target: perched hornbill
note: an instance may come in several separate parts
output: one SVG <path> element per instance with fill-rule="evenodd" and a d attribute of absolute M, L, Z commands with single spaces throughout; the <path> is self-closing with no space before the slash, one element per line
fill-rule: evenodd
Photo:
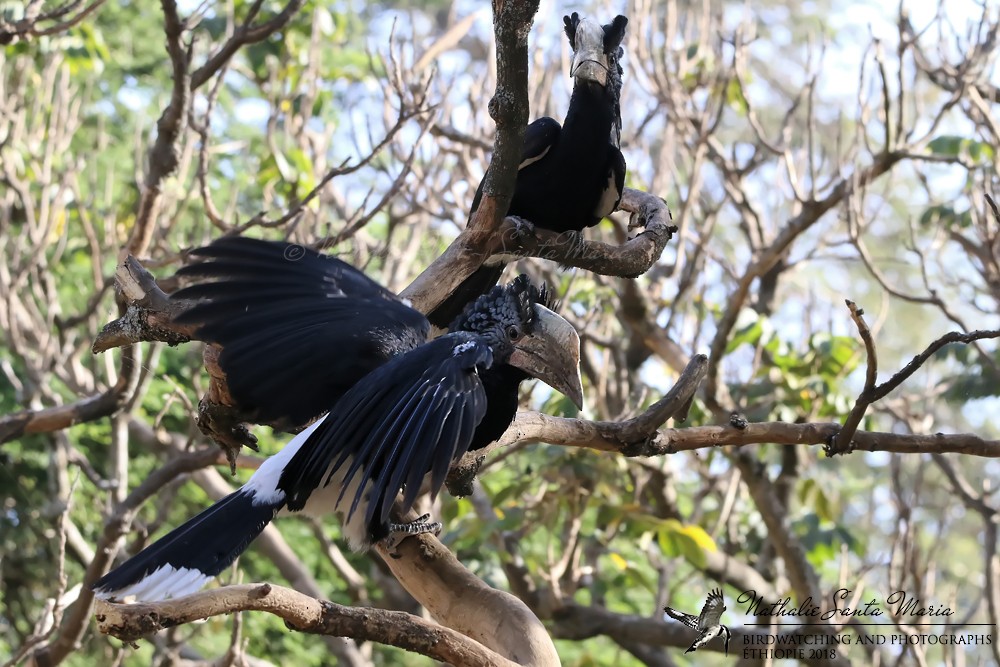
<path fill-rule="evenodd" d="M 452 461 L 497 439 L 510 424 L 517 409 L 519 382 L 533 375 L 580 404 L 579 339 L 572 326 L 546 306 L 547 295 L 522 276 L 481 296 L 454 322 L 448 334 L 427 342 L 430 325 L 423 315 L 346 263 L 298 246 L 243 238 L 226 238 L 194 252 L 211 260 L 185 267 L 181 273 L 216 279 L 179 290 L 177 298 L 204 299 L 177 318 L 198 325 L 197 338 L 223 345 L 219 360 L 233 398 L 262 421 L 301 423 L 329 409 L 329 413 L 298 434 L 280 452 L 265 461 L 246 484 L 103 577 L 93 586 L 99 597 L 151 601 L 191 593 L 229 566 L 280 510 L 318 514 L 336 511 L 344 519 L 343 532 L 353 550 L 362 550 L 387 537 L 392 547 L 405 535 L 441 529 L 425 516 L 410 524 L 390 524 L 390 511 L 401 489 L 403 512 L 411 507 L 428 472 L 432 495 L 440 490 Z"/>
<path fill-rule="evenodd" d="M 541 117 L 526 128 L 515 190 L 507 213 L 532 225 L 558 232 L 580 231 L 597 224 L 617 208 L 623 192 L 626 170 L 625 160 L 619 148 L 621 127 L 620 107 L 622 42 L 628 18 L 620 15 L 604 27 L 591 19 L 581 19 L 576 12 L 564 18 L 565 31 L 573 51 L 571 71 L 575 84 L 563 126 L 550 117 Z M 465 306 L 497 283 L 510 256 L 495 255 L 461 284 L 444 302 L 429 314 L 428 319 L 437 327 L 446 327 Z M 485 178 L 475 195 L 469 219 L 474 215 L 481 200 Z"/>

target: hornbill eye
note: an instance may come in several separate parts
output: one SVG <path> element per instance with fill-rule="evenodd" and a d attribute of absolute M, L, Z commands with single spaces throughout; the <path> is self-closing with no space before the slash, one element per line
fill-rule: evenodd
<path fill-rule="evenodd" d="M 522 333 L 519 327 L 515 325 L 511 325 L 506 328 L 506 333 L 510 341 L 517 341 L 521 337 Z"/>

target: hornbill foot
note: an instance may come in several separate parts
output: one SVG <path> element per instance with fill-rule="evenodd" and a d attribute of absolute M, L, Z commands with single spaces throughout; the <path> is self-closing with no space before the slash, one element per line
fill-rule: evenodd
<path fill-rule="evenodd" d="M 642 203 L 638 209 L 630 214 L 627 230 L 631 231 L 638 228 L 645 228 L 650 220 L 656 212 L 657 207 L 647 203 Z"/>
<path fill-rule="evenodd" d="M 237 408 L 224 404 L 212 402 L 202 398 L 199 404 L 196 422 L 200 430 L 215 441 L 218 446 L 224 451 L 231 468 L 231 473 L 235 475 L 237 458 L 244 446 L 259 452 L 258 442 L 256 436 L 250 432 L 248 424 L 244 420 L 245 416 L 241 414 Z"/>
<path fill-rule="evenodd" d="M 749 423 L 746 417 L 741 414 L 737 412 L 733 412 L 730 416 L 729 424 L 733 427 L 740 430 L 744 430 L 748 427 Z"/>
<path fill-rule="evenodd" d="M 493 253 L 494 259 L 498 256 L 516 258 L 523 255 L 523 249 L 535 237 L 535 225 L 527 219 L 512 215 L 508 215 L 505 220 L 505 225 L 502 229 L 500 248 Z"/>
<path fill-rule="evenodd" d="M 389 535 L 383 540 L 390 557 L 399 559 L 401 556 L 397 549 L 404 539 L 410 536 L 428 533 L 439 535 L 443 527 L 442 523 L 429 521 L 430 514 L 425 513 L 413 521 L 401 524 L 389 523 Z"/>
<path fill-rule="evenodd" d="M 838 446 L 837 441 L 841 431 L 839 428 L 827 438 L 823 446 L 824 455 L 828 458 L 832 458 L 838 455 L 842 455 L 850 453 L 855 450 L 855 444 L 853 439 L 847 443 L 846 447 L 842 446 Z"/>
<path fill-rule="evenodd" d="M 509 218 L 514 227 L 513 232 L 516 240 L 522 240 L 535 235 L 535 225 L 530 221 L 519 216 L 510 215 Z"/>

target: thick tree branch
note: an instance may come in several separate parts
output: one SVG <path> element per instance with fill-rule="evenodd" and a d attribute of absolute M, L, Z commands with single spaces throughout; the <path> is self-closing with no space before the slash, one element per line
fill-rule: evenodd
<path fill-rule="evenodd" d="M 614 437 L 603 437 L 596 425 L 601 423 L 584 420 L 558 418 L 535 412 L 520 412 L 509 429 L 498 442 L 504 445 L 527 442 L 537 442 L 615 452 L 630 456 L 655 456 L 725 446 L 744 446 L 758 444 L 801 445 L 825 445 L 842 427 L 837 423 L 811 423 L 799 424 L 780 422 L 749 423 L 743 428 L 716 425 L 680 428 L 662 428 L 640 446 L 627 446 Z M 902 434 L 868 431 L 856 431 L 853 449 L 872 452 L 913 453 L 959 453 L 990 458 L 1000 458 L 1000 440 L 988 440 L 974 434 Z"/>
<path fill-rule="evenodd" d="M 161 341 L 173 345 L 189 341 L 193 328 L 174 323 L 173 318 L 186 308 L 187 304 L 170 300 L 169 296 L 158 286 L 154 277 L 131 255 L 124 252 L 115 273 L 115 285 L 125 299 L 126 309 L 122 316 L 106 325 L 95 339 L 92 348 L 94 355 L 111 349 L 140 342 Z"/>
<path fill-rule="evenodd" d="M 99 630 L 129 643 L 158 630 L 215 616 L 243 611 L 264 611 L 282 618 L 288 628 L 306 633 L 346 637 L 383 643 L 421 654 L 449 664 L 490 667 L 515 667 L 516 663 L 505 659 L 459 633 L 407 613 L 371 608 L 353 608 L 319 600 L 285 587 L 268 584 L 247 584 L 230 586 L 204 591 L 173 600 L 150 604 L 116 604 L 98 600 L 95 612 Z"/>
<path fill-rule="evenodd" d="M 399 558 L 390 557 L 382 544 L 376 546 L 381 557 L 407 591 L 441 624 L 462 633 L 517 664 L 538 667 L 559 666 L 559 657 L 546 629 L 524 602 L 507 592 L 492 588 L 471 572 L 434 535 L 424 534 L 406 539 L 399 547 Z M 412 511 L 408 519 L 417 518 Z"/>
<path fill-rule="evenodd" d="M 506 221 L 494 239 L 490 254 L 510 254 L 527 257 L 538 257 L 603 275 L 632 278 L 642 275 L 659 259 L 667 243 L 677 231 L 666 203 L 654 195 L 627 187 L 623 194 L 620 209 L 633 214 L 630 228 L 645 227 L 642 233 L 620 245 L 613 245 L 597 241 L 579 240 L 578 235 L 557 233 L 543 228 L 535 228 L 532 235 L 519 234 L 512 221 Z"/>

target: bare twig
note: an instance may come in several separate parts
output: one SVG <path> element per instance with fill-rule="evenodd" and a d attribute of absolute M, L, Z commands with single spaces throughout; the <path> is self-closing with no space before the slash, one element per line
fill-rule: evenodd
<path fill-rule="evenodd" d="M 77 25 L 102 5 L 105 0 L 97 0 L 80 9 L 83 0 L 73 0 L 62 5 L 51 11 L 32 15 L 30 11 L 24 18 L 10 22 L 6 22 L 0 16 L 0 45 L 8 45 L 18 40 L 22 41 L 30 38 L 53 35 L 68 30 Z M 58 21 L 51 25 L 43 27 L 38 25 L 45 21 Z M 29 9 L 41 3 L 28 3 Z M 73 11 L 77 12 L 69 16 Z"/>
<path fill-rule="evenodd" d="M 946 345 L 957 342 L 968 344 L 974 341 L 1000 337 L 1000 330 L 979 330 L 966 333 L 960 332 L 950 332 L 933 341 L 925 350 L 914 357 L 909 363 L 883 383 L 876 385 L 877 361 L 874 342 L 870 332 L 862 317 L 863 311 L 848 299 L 847 303 L 864 342 L 868 356 L 868 363 L 865 386 L 843 426 L 826 448 L 827 454 L 832 456 L 850 451 L 853 446 L 852 439 L 868 407 L 873 403 L 883 398 L 899 386 L 922 366 L 933 354 Z"/>
<path fill-rule="evenodd" d="M 173 84 L 170 101 L 157 122 L 157 137 L 149 156 L 149 164 L 134 225 L 126 246 L 129 252 L 134 255 L 144 254 L 152 238 L 161 202 L 162 181 L 176 170 L 178 163 L 178 142 L 185 129 L 190 98 L 189 71 L 191 52 L 185 50 L 182 44 L 182 37 L 185 27 L 178 14 L 175 0 L 160 0 L 164 16 L 164 29 L 167 40 L 167 49 L 173 69 L 172 80 Z"/>
<path fill-rule="evenodd" d="M 494 30 L 497 46 L 497 89 L 489 104 L 489 112 L 497 127 L 491 164 L 484 178 L 482 200 L 468 226 L 442 254 L 400 294 L 411 301 L 418 310 L 429 312 L 439 305 L 461 282 L 475 271 L 490 254 L 489 244 L 496 238 L 513 195 L 525 128 L 528 121 L 528 64 L 527 39 L 538 5 L 538 0 L 522 0 L 506 2 L 493 0 Z"/>
<path fill-rule="evenodd" d="M 245 22 L 239 26 L 227 42 L 200 67 L 191 74 L 190 81 L 190 89 L 194 90 L 200 87 L 220 70 L 233 56 L 242 47 L 249 44 L 260 42 L 284 27 L 303 6 L 305 0 L 290 0 L 282 9 L 269 20 L 256 25 L 252 23 L 262 3 L 258 1 L 251 9 Z"/>
<path fill-rule="evenodd" d="M 845 300 L 847 306 L 858 330 L 865 347 L 867 360 L 865 385 L 853 408 L 846 419 L 844 425 L 831 446 L 831 453 L 845 451 L 862 420 L 867 409 L 872 401 L 869 397 L 873 395 L 876 386 L 878 361 L 876 349 L 872 334 L 863 317 L 864 313 L 863 309 L 858 308 L 852 300 Z"/>

